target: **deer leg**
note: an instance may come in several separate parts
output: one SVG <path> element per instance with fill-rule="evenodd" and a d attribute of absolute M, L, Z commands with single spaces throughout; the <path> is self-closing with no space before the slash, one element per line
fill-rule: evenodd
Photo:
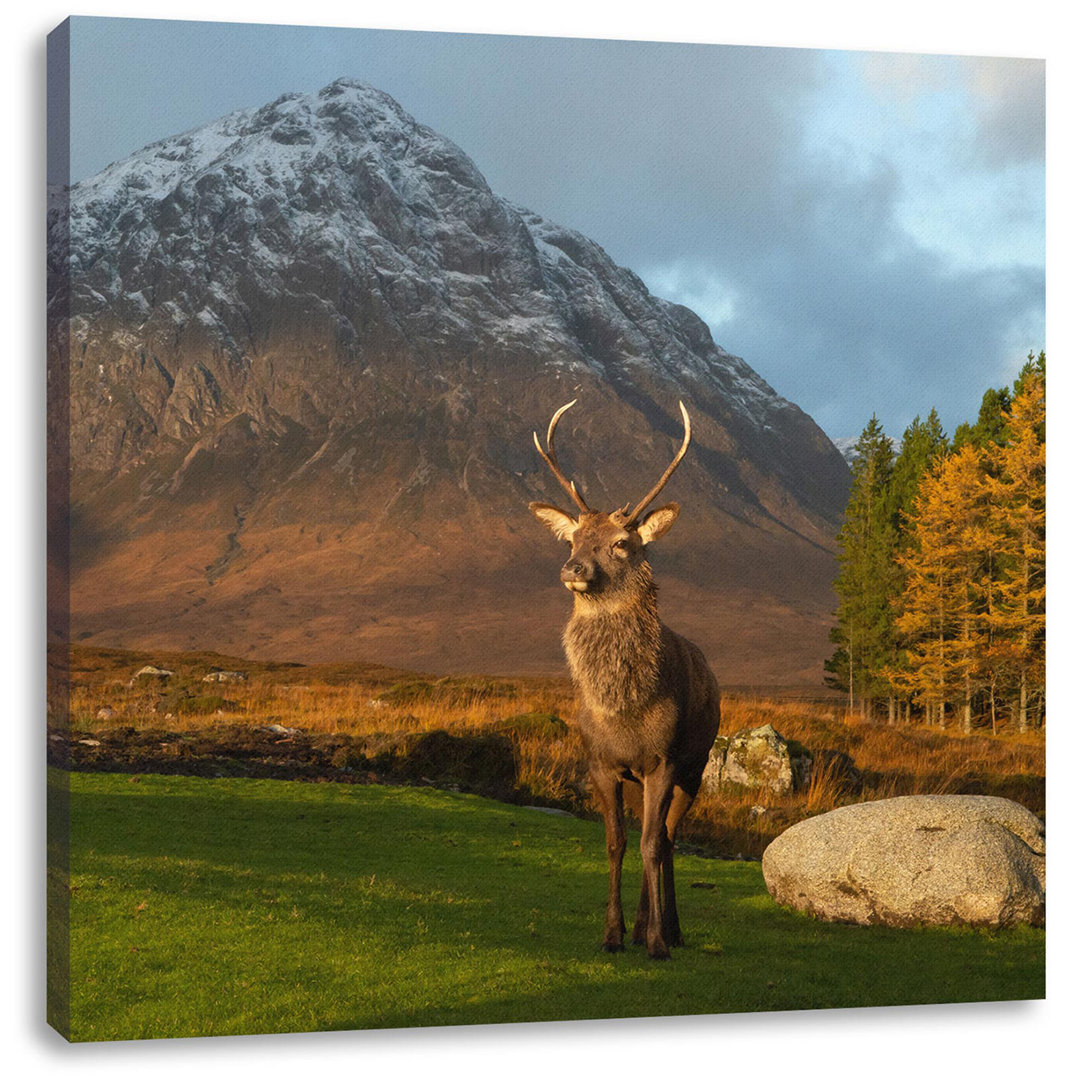
<path fill-rule="evenodd" d="M 657 770 L 645 777 L 644 786 L 641 848 L 644 866 L 645 886 L 648 896 L 648 915 L 645 936 L 648 954 L 653 959 L 667 959 L 671 956 L 663 932 L 662 882 L 665 856 L 669 858 L 670 843 L 666 826 L 666 818 L 672 797 L 674 779 L 672 766 L 663 763 Z"/>
<path fill-rule="evenodd" d="M 662 921 L 662 933 L 665 943 L 670 947 L 682 946 L 683 942 L 680 928 L 675 900 L 675 890 L 673 866 L 673 852 L 671 842 L 668 838 L 662 864 L 663 902 Z"/>
<path fill-rule="evenodd" d="M 626 836 L 623 803 L 622 781 L 613 773 L 593 772 L 593 789 L 601 806 L 604 818 L 607 850 L 609 863 L 609 894 L 602 947 L 606 952 L 622 951 L 625 931 L 621 901 L 621 873 L 626 844 Z"/>
<path fill-rule="evenodd" d="M 663 913 L 663 937 L 669 947 L 680 946 L 684 944 L 677 911 L 673 865 L 673 855 L 675 834 L 679 823 L 693 801 L 693 796 L 688 794 L 684 789 L 676 785 L 673 790 L 671 802 L 666 819 L 666 831 L 668 842 L 663 865 L 664 904 Z"/>
<path fill-rule="evenodd" d="M 673 848 L 675 831 L 679 822 L 693 800 L 682 788 L 676 786 L 673 790 L 671 805 L 666 817 L 666 830 L 668 841 L 662 863 L 663 906 L 662 927 L 664 939 L 669 947 L 682 945 L 683 941 L 676 907 L 673 865 Z M 638 908 L 632 934 L 632 944 L 645 944 L 649 913 L 649 896 L 648 875 L 644 872 Z"/>
<path fill-rule="evenodd" d="M 648 893 L 647 878 L 643 873 L 641 890 L 631 937 L 632 943 L 636 945 L 644 945 L 648 918 Z M 643 820 L 643 788 L 640 783 L 627 781 L 624 785 L 624 800 L 628 809 L 632 811 L 639 820 Z"/>
<path fill-rule="evenodd" d="M 640 896 L 631 938 L 633 944 L 640 945 L 645 944 L 649 910 L 649 898 L 648 877 L 647 873 L 643 872 Z"/>

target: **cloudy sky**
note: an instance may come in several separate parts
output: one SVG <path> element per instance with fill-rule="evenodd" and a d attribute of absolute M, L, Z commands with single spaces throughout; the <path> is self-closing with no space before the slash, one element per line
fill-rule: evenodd
<path fill-rule="evenodd" d="M 72 31 L 72 179 L 79 180 L 156 139 L 206 123 L 233 109 L 260 105 L 287 91 L 313 91 L 342 75 L 361 78 L 392 94 L 415 118 L 454 140 L 474 159 L 498 194 L 589 235 L 658 294 L 688 305 L 708 322 L 719 345 L 743 357 L 783 395 L 799 404 L 833 437 L 857 435 L 873 412 L 896 437 L 912 418 L 936 406 L 948 428 L 974 416 L 984 388 L 1010 382 L 1028 350 L 1044 348 L 1045 238 L 1044 63 L 1032 60 L 429 33 L 79 18 Z"/>

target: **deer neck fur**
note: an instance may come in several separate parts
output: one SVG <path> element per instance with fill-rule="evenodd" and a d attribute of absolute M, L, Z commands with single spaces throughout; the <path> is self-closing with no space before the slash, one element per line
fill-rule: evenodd
<path fill-rule="evenodd" d="M 626 586 L 609 595 L 575 594 L 573 613 L 564 631 L 563 643 L 574 684 L 584 703 L 592 709 L 609 715 L 633 712 L 655 695 L 659 679 L 662 625 L 657 614 L 656 589 L 648 563 L 641 563 Z"/>

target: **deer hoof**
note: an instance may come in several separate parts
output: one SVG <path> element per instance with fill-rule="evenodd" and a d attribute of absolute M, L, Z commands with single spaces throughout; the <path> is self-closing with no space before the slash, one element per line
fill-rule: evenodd
<path fill-rule="evenodd" d="M 670 960 L 670 953 L 666 945 L 662 945 L 655 947 L 650 947 L 648 954 L 650 959 L 655 960 Z"/>
<path fill-rule="evenodd" d="M 614 953 L 624 951 L 625 947 L 621 942 L 617 943 L 607 942 L 606 941 L 602 944 L 602 948 L 605 952 Z"/>

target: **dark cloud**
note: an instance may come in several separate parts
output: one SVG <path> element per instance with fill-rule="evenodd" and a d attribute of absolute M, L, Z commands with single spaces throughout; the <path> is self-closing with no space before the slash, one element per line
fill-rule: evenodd
<path fill-rule="evenodd" d="M 973 416 L 985 387 L 1005 381 L 1007 372 L 1043 341 L 1018 338 L 1017 323 L 1026 323 L 1039 333 L 1045 281 L 1039 268 L 957 268 L 938 251 L 921 248 L 898 224 L 897 207 L 905 192 L 896 168 L 886 159 L 867 172 L 810 153 L 803 138 L 808 107 L 828 71 L 814 51 L 583 42 L 518 41 L 512 69 L 496 72 L 498 109 L 466 110 L 457 94 L 446 94 L 433 125 L 451 133 L 478 160 L 495 189 L 600 241 L 618 261 L 638 271 L 654 289 L 697 308 L 708 320 L 710 306 L 731 313 L 713 327 L 718 343 L 739 354 L 834 435 L 855 434 L 874 411 L 897 436 L 915 415 L 936 407 L 949 427 Z M 1021 66 L 1006 63 L 969 69 L 983 157 L 1024 146 L 1042 155 L 1030 132 L 1041 97 L 1037 80 L 1027 79 L 1018 99 L 1011 94 Z M 724 282 L 732 298 L 710 302 L 709 283 Z M 441 68 L 432 73 L 431 95 L 451 76 Z"/>
<path fill-rule="evenodd" d="M 718 343 L 743 356 L 782 392 L 809 412 L 833 435 L 855 434 L 873 412 L 898 436 L 911 419 L 935 406 L 950 427 L 972 416 L 986 386 L 1000 383 L 1041 340 L 1018 339 L 1016 325 L 1026 320 L 1038 331 L 1044 300 L 1044 278 L 1040 268 L 957 268 L 938 251 L 922 248 L 898 225 L 897 206 L 904 193 L 896 168 L 884 159 L 868 172 L 855 173 L 841 161 L 827 161 L 803 151 L 802 131 L 808 99 L 824 77 L 817 53 L 739 49 L 672 51 L 661 68 L 648 68 L 651 51 L 638 46 L 590 70 L 607 94 L 591 112 L 566 125 L 554 103 L 522 120 L 525 155 L 499 159 L 495 188 L 598 239 L 615 258 L 637 270 L 652 287 L 709 315 L 708 287 L 664 289 L 665 278 L 725 283 L 734 299 L 716 304 L 731 314 L 713 327 Z M 575 82 L 572 63 L 558 81 L 569 100 L 597 97 Z M 1017 105 L 997 122 L 1002 133 L 1015 129 Z M 515 138 L 504 129 L 498 142 Z"/>
<path fill-rule="evenodd" d="M 1045 301 L 1044 275 L 1040 267 L 958 268 L 941 254 L 918 246 L 896 223 L 897 180 L 892 170 L 885 166 L 861 181 L 821 172 L 777 177 L 772 189 L 778 216 L 770 226 L 748 229 L 745 222 L 731 221 L 730 243 L 720 252 L 704 250 L 686 236 L 684 257 L 715 266 L 737 295 L 730 317 L 713 332 L 723 346 L 746 357 L 779 390 L 810 413 L 831 435 L 856 434 L 873 412 L 897 436 L 915 415 L 936 407 L 949 428 L 973 416 L 985 387 L 1006 381 L 1008 371 L 1018 368 L 1028 348 L 1041 348 L 1041 340 L 1019 340 L 1016 325 L 1026 319 L 1037 331 Z"/>

